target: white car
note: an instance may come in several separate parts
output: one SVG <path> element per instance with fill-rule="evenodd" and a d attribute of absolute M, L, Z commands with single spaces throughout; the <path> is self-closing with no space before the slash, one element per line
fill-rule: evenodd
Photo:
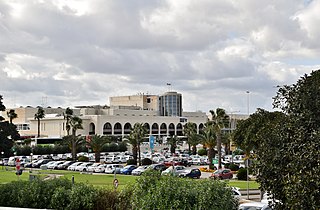
<path fill-rule="evenodd" d="M 88 166 L 87 171 L 90 172 L 94 172 L 95 168 L 100 166 L 102 163 L 94 163 L 90 166 Z"/>
<path fill-rule="evenodd" d="M 239 205 L 239 210 L 272 210 L 268 205 L 268 204 L 260 202 L 246 202 L 248 203 L 243 203 Z"/>
<path fill-rule="evenodd" d="M 50 168 L 48 167 L 50 167 L 54 164 L 55 164 L 56 161 L 51 161 L 45 164 L 42 164 L 40 167 L 40 169 L 45 170 Z"/>
<path fill-rule="evenodd" d="M 47 166 L 48 169 L 58 169 L 58 167 L 57 166 L 64 163 L 66 161 L 54 161 L 54 163 Z"/>
<path fill-rule="evenodd" d="M 143 166 L 139 166 L 136 170 L 135 168 L 132 172 L 132 175 L 141 175 L 144 171 L 148 169 L 149 165 L 145 165 Z"/>
<path fill-rule="evenodd" d="M 69 166 L 68 166 L 67 170 L 75 171 L 75 168 L 84 162 L 76 162 L 74 163 Z"/>
<path fill-rule="evenodd" d="M 121 173 L 121 170 L 124 166 L 120 164 L 108 164 L 105 169 L 105 173 L 110 174 L 117 173 Z"/>
<path fill-rule="evenodd" d="M 92 165 L 94 163 L 90 162 L 85 162 L 75 167 L 75 171 L 85 172 L 88 171 L 88 167 Z"/>
<path fill-rule="evenodd" d="M 166 169 L 167 170 L 162 171 L 161 175 L 168 175 L 172 174 L 174 176 L 179 176 L 180 173 L 184 172 L 184 170 L 188 169 L 184 166 L 179 165 L 177 166 L 173 166 L 175 167 L 171 166 Z"/>
<path fill-rule="evenodd" d="M 104 173 L 105 169 L 108 164 L 103 164 L 99 165 L 99 166 L 94 168 L 94 172 L 97 173 Z"/>

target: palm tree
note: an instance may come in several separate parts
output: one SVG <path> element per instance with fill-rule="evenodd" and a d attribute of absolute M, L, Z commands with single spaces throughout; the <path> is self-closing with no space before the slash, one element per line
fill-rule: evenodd
<path fill-rule="evenodd" d="M 197 126 L 196 124 L 192 122 L 189 122 L 184 125 L 184 134 L 187 138 L 188 148 L 189 153 L 190 153 L 191 145 L 192 140 L 195 140 L 191 138 L 195 136 L 194 134 L 197 132 Z"/>
<path fill-rule="evenodd" d="M 13 119 L 17 118 L 18 116 L 15 112 L 15 110 L 11 109 L 8 113 L 7 111 L 7 115 L 9 119 L 10 124 L 12 124 Z"/>
<path fill-rule="evenodd" d="M 100 153 L 102 149 L 103 146 L 111 142 L 110 138 L 108 136 L 94 135 L 93 134 L 86 142 L 86 146 L 92 149 L 92 150 L 95 154 L 95 162 L 100 162 Z"/>
<path fill-rule="evenodd" d="M 216 112 L 213 110 L 208 111 L 210 112 L 212 117 L 210 121 L 211 121 L 213 127 L 216 134 L 217 140 L 218 158 L 218 167 L 219 169 L 222 168 L 221 161 L 221 143 L 222 133 L 222 129 L 228 127 L 229 123 L 229 117 L 226 113 L 224 109 L 220 108 L 218 108 L 217 107 Z"/>
<path fill-rule="evenodd" d="M 84 140 L 82 137 L 75 136 L 71 135 L 67 136 L 65 136 L 61 139 L 63 139 L 62 144 L 63 145 L 67 145 L 70 150 L 72 153 L 73 160 L 75 160 L 74 156 L 73 155 L 73 147 L 74 145 L 76 149 L 77 148 L 81 145 L 83 144 Z"/>
<path fill-rule="evenodd" d="M 79 129 L 83 129 L 82 123 L 82 119 L 80 117 L 76 116 L 72 116 L 70 120 L 70 124 L 72 131 L 72 136 L 75 138 L 72 138 L 72 157 L 75 162 L 76 159 L 76 152 L 77 140 L 76 131 Z"/>
<path fill-rule="evenodd" d="M 129 145 L 130 143 L 132 148 L 133 159 L 134 159 L 137 164 L 138 160 L 138 142 L 133 133 L 134 132 L 131 132 L 128 138 Z"/>
<path fill-rule="evenodd" d="M 130 136 L 129 141 L 131 138 L 136 140 L 137 147 L 139 159 L 139 165 L 141 165 L 141 158 L 140 147 L 140 143 L 144 140 L 142 139 L 146 136 L 147 132 L 146 128 L 144 127 L 142 123 L 135 123 L 133 128 L 130 134 Z"/>
<path fill-rule="evenodd" d="M 44 118 L 45 116 L 45 112 L 43 108 L 39 106 L 38 109 L 37 113 L 34 115 L 34 120 L 35 118 L 38 122 L 38 132 L 37 136 L 39 139 L 40 135 L 40 120 Z"/>
<path fill-rule="evenodd" d="M 167 142 L 170 146 L 170 152 L 173 154 L 175 154 L 175 151 L 180 140 L 179 139 L 175 134 L 174 136 L 170 136 L 167 140 Z"/>
<path fill-rule="evenodd" d="M 214 149 L 217 143 L 217 140 L 215 132 L 213 127 L 211 123 L 209 122 L 207 122 L 204 128 L 198 136 L 198 137 L 204 146 L 208 149 L 208 153 L 209 167 L 211 169 L 213 168 L 212 164 L 212 160 L 215 155 Z"/>
<path fill-rule="evenodd" d="M 65 121 L 66 119 L 66 125 L 67 135 L 70 135 L 70 128 L 71 130 L 70 122 L 71 118 L 73 115 L 73 110 L 68 107 L 65 111 L 64 116 Z"/>
<path fill-rule="evenodd" d="M 192 154 L 195 155 L 197 154 L 197 150 L 196 146 L 200 143 L 200 139 L 198 134 L 196 133 L 192 133 L 190 137 L 188 137 L 188 144 L 190 144 L 192 148 L 191 151 Z"/>

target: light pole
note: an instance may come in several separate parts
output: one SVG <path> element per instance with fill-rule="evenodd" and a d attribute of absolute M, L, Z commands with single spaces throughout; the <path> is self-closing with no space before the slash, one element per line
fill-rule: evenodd
<path fill-rule="evenodd" d="M 3 171 L 4 168 L 4 161 L 3 163 L 4 155 L 4 151 L 1 152 L 2 168 Z"/>
<path fill-rule="evenodd" d="M 30 171 L 28 172 L 32 173 L 32 161 L 33 153 L 31 151 L 30 156 L 30 163 L 31 163 L 30 167 Z"/>
<path fill-rule="evenodd" d="M 249 153 L 246 162 L 247 160 L 246 168 L 247 166 L 247 198 L 249 201 Z M 249 117 L 249 100 L 250 92 L 248 91 L 246 91 L 247 95 L 247 109 L 248 119 Z"/>

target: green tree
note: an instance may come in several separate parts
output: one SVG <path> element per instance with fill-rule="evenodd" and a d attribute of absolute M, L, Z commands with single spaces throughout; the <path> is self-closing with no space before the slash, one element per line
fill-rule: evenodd
<path fill-rule="evenodd" d="M 7 115 L 9 119 L 10 124 L 12 124 L 13 120 L 14 119 L 18 117 L 18 115 L 14 112 L 16 111 L 12 109 L 11 108 L 9 112 L 7 112 Z"/>
<path fill-rule="evenodd" d="M 134 134 L 135 133 L 131 132 L 128 138 L 128 142 L 131 146 L 133 158 L 137 164 L 138 161 L 138 141 L 134 135 Z"/>
<path fill-rule="evenodd" d="M 202 130 L 198 136 L 200 140 L 204 146 L 208 151 L 209 168 L 213 169 L 212 160 L 215 155 L 215 153 L 214 149 L 216 145 L 217 141 L 217 137 L 213 126 L 212 126 L 211 122 L 207 122 L 205 125 L 204 129 Z"/>
<path fill-rule="evenodd" d="M 147 130 L 143 125 L 142 123 L 135 123 L 133 128 L 132 129 L 130 133 L 129 141 L 130 141 L 135 144 L 136 144 L 138 153 L 139 165 L 141 165 L 141 159 L 140 144 L 143 140 L 143 139 L 147 134 Z M 134 145 L 133 148 L 134 150 Z M 135 138 L 135 142 L 134 140 Z"/>
<path fill-rule="evenodd" d="M 73 110 L 68 107 L 65 111 L 64 116 L 65 121 L 66 119 L 66 125 L 67 135 L 70 135 L 70 130 L 71 128 L 70 121 L 73 115 Z"/>
<path fill-rule="evenodd" d="M 211 117 L 212 117 L 210 121 L 212 122 L 212 125 L 217 138 L 217 142 L 218 158 L 218 168 L 222 168 L 221 161 L 222 156 L 221 152 L 222 136 L 222 130 L 227 127 L 228 127 L 229 123 L 229 117 L 226 113 L 224 109 L 220 108 L 217 108 L 216 111 L 212 110 L 208 111 L 211 113 Z"/>
<path fill-rule="evenodd" d="M 6 156 L 10 156 L 11 155 L 11 151 L 10 151 L 14 143 L 14 140 L 18 140 L 20 137 L 20 136 L 15 125 L 6 121 L 4 121 L 4 119 L 1 115 L 0 118 L 0 152 L 4 152 L 5 157 Z M 3 99 L 2 95 L 0 95 L 0 111 L 5 111 L 6 107 L 4 105 L 2 101 Z"/>
<path fill-rule="evenodd" d="M 282 185 L 278 188 L 272 187 L 272 180 L 263 180 L 263 178 L 268 178 L 266 174 L 262 174 L 261 180 L 262 186 L 272 191 L 276 198 L 280 200 L 279 207 L 283 209 L 318 209 L 320 205 L 320 181 L 319 177 L 320 171 L 320 112 L 319 108 L 320 104 L 320 70 L 312 72 L 310 75 L 305 75 L 298 80 L 297 83 L 289 86 L 287 85 L 279 88 L 273 104 L 275 108 L 279 108 L 288 116 L 288 120 L 279 124 L 279 132 L 281 135 L 281 142 L 277 142 L 277 151 L 281 150 L 280 155 L 273 158 L 273 163 L 282 165 L 283 170 L 281 171 L 274 167 L 277 172 L 281 174 Z"/>
<path fill-rule="evenodd" d="M 179 142 L 180 142 L 180 140 L 175 134 L 174 136 L 170 136 L 167 140 L 167 142 L 170 146 L 170 152 L 173 154 L 175 154 L 175 151 Z"/>
<path fill-rule="evenodd" d="M 70 125 L 72 130 L 72 134 L 73 138 L 71 139 L 72 141 L 72 157 L 74 161 L 76 160 L 77 146 L 77 142 L 81 142 L 81 140 L 76 135 L 77 130 L 82 129 L 83 129 L 82 123 L 82 119 L 80 117 L 76 116 L 72 116 L 70 120 Z"/>
<path fill-rule="evenodd" d="M 37 125 L 38 130 L 37 135 L 37 137 L 40 137 L 40 124 L 41 118 L 42 120 L 45 116 L 45 112 L 43 108 L 39 106 L 37 112 L 36 114 L 35 112 L 34 119 L 36 119 L 38 124 Z"/>
<path fill-rule="evenodd" d="M 184 127 L 183 132 L 184 130 L 184 134 L 187 138 L 188 148 L 190 154 L 191 146 L 194 145 L 196 139 L 197 141 L 197 138 L 195 138 L 197 131 L 197 126 L 196 124 L 192 122 L 189 122 L 185 124 Z"/>
<path fill-rule="evenodd" d="M 87 147 L 91 148 L 92 150 L 95 154 L 95 162 L 100 162 L 100 152 L 101 152 L 104 145 L 111 142 L 108 136 L 94 135 L 92 136 L 90 136 L 90 138 L 86 140 L 86 143 Z"/>

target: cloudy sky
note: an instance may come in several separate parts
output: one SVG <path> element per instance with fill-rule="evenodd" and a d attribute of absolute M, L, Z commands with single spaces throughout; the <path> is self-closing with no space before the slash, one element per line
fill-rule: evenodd
<path fill-rule="evenodd" d="M 272 97 L 276 95 L 277 85 L 293 84 L 303 75 L 320 68 L 320 0 L 160 0 L 0 0 L 0 93 L 7 108 L 30 105 L 31 106 L 71 107 L 79 105 L 109 104 L 109 96 L 134 95 L 139 93 L 150 94 L 161 94 L 169 90 L 182 93 L 184 111 L 206 111 L 220 107 L 230 113 L 247 113 L 249 103 L 250 114 L 259 107 L 272 111 Z"/>

